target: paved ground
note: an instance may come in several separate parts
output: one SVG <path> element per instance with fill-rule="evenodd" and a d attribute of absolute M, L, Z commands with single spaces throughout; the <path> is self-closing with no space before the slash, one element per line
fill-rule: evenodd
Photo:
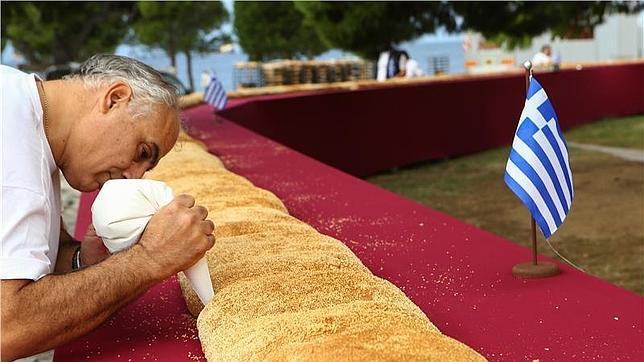
<path fill-rule="evenodd" d="M 568 145 L 574 147 L 582 149 L 590 150 L 604 153 L 627 160 L 632 161 L 640 162 L 644 163 L 644 151 L 632 149 L 613 147 L 601 146 L 597 145 L 585 144 L 572 142 L 568 142 Z"/>
<path fill-rule="evenodd" d="M 15 360 L 15 362 L 51 362 L 53 361 L 53 357 L 54 351 L 52 350 L 34 356 L 21 359 Z"/>

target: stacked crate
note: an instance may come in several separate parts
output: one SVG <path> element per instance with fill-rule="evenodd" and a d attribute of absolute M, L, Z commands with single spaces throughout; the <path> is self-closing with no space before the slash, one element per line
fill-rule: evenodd
<path fill-rule="evenodd" d="M 282 60 L 265 63 L 255 62 L 244 62 L 235 64 L 235 80 L 236 88 L 266 87 L 288 85 L 333 83 L 366 80 L 374 79 L 373 63 L 362 60 L 342 59 L 344 60 L 316 61 Z"/>
<path fill-rule="evenodd" d="M 235 63 L 234 74 L 234 78 L 235 88 L 252 88 L 261 87 L 265 86 L 262 73 L 261 63 L 257 62 L 241 62 L 236 64 Z"/>

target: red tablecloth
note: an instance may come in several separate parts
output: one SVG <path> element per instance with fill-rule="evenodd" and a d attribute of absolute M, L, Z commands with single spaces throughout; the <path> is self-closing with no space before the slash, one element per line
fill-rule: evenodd
<path fill-rule="evenodd" d="M 332 168 L 223 119 L 214 122 L 210 106 L 200 106 L 184 112 L 189 133 L 207 143 L 210 151 L 219 156 L 229 169 L 248 178 L 257 185 L 272 191 L 282 199 L 292 214 L 323 232 L 344 241 L 373 273 L 396 284 L 416 303 L 443 332 L 466 343 L 492 360 L 524 360 L 559 361 L 585 359 L 614 360 L 644 360 L 644 298 L 561 264 L 563 273 L 557 277 L 539 280 L 519 280 L 512 277 L 511 269 L 514 264 L 530 260 L 529 250 Z M 201 356 L 194 323 L 188 319 L 176 280 L 172 278 L 129 305 L 92 333 L 56 350 L 55 357 L 58 361 L 85 360 L 88 356 L 97 360 L 162 360 L 171 361 L 197 359 Z M 90 198 L 84 194 L 77 230 L 84 230 L 89 220 L 88 208 Z"/>
<path fill-rule="evenodd" d="M 425 82 L 405 85 L 401 84 L 357 90 L 329 90 L 256 97 L 220 112 L 224 117 L 275 141 L 353 175 L 363 176 L 421 161 L 441 159 L 481 151 L 511 143 L 525 99 L 525 78 L 520 74 L 504 74 Z M 584 69 L 534 74 L 549 95 L 563 129 L 607 117 L 616 117 L 644 113 L 644 61 L 639 63 L 599 66 Z"/>

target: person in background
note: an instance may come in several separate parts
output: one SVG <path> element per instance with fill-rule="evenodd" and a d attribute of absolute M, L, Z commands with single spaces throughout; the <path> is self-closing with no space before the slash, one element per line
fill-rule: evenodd
<path fill-rule="evenodd" d="M 393 48 L 380 54 L 378 62 L 377 81 L 383 81 L 387 79 L 398 77 L 405 77 L 406 74 L 407 64 L 410 58 L 406 51 Z"/>
<path fill-rule="evenodd" d="M 389 51 L 384 51 L 380 53 L 379 58 L 377 64 L 377 75 L 376 77 L 377 81 L 382 82 L 386 80 L 387 78 L 387 63 L 389 59 Z"/>
<path fill-rule="evenodd" d="M 550 45 L 546 45 L 542 46 L 541 51 L 537 52 L 533 57 L 531 61 L 533 67 L 540 68 L 545 68 L 549 67 L 554 66 L 555 62 L 552 56 L 552 50 Z"/>
<path fill-rule="evenodd" d="M 211 77 L 212 78 L 211 72 L 207 71 L 204 70 L 201 74 L 200 79 L 200 83 L 203 89 L 204 89 L 208 86 L 211 81 Z"/>
<path fill-rule="evenodd" d="M 416 60 L 412 58 L 413 59 L 410 59 L 406 62 L 405 77 L 408 78 L 420 77 L 425 75 L 425 74 L 421 68 Z"/>

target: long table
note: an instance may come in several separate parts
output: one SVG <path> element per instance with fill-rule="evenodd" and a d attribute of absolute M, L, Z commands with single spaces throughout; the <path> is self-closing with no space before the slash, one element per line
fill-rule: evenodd
<path fill-rule="evenodd" d="M 408 84 L 396 83 L 350 90 L 324 90 L 253 97 L 234 101 L 243 103 L 220 112 L 224 117 L 280 143 L 353 175 L 362 176 L 422 161 L 435 160 L 477 152 L 511 143 L 525 99 L 525 80 L 521 73 L 449 78 Z M 644 113 L 644 61 L 624 64 L 595 66 L 578 70 L 567 69 L 557 72 L 535 73 L 535 77 L 545 89 L 556 111 L 562 128 L 566 129 L 607 117 L 618 117 Z"/>
<path fill-rule="evenodd" d="M 530 260 L 529 250 L 473 226 L 372 185 L 246 129 L 222 117 L 214 119 L 212 107 L 203 105 L 184 111 L 185 125 L 191 135 L 203 141 L 211 152 L 219 157 L 230 170 L 246 177 L 258 186 L 274 192 L 287 206 L 290 213 L 326 234 L 342 240 L 373 273 L 394 283 L 414 301 L 443 332 L 468 344 L 491 360 L 506 361 L 528 360 L 553 361 L 587 359 L 610 360 L 644 360 L 644 298 L 562 264 L 562 275 L 540 280 L 518 280 L 511 275 L 512 265 Z M 94 331 L 56 350 L 55 361 L 97 360 L 101 361 L 140 360 L 176 361 L 203 359 L 194 322 L 188 315 L 176 280 L 173 276 L 125 307 Z M 92 195 L 83 194 L 75 236 L 80 237 L 89 223 Z"/>

